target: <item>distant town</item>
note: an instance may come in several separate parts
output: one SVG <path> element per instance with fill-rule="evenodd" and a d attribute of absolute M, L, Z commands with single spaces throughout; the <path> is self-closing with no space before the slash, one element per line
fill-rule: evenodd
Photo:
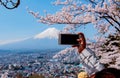
<path fill-rule="evenodd" d="M 79 73 L 81 69 L 80 66 L 79 66 L 75 64 L 64 63 L 60 62 L 55 59 L 53 59 L 53 56 L 61 50 L 57 49 L 55 49 L 53 50 L 43 50 L 39 51 L 39 50 L 34 51 L 36 50 L 30 51 L 20 51 L 16 52 L 8 51 L 10 50 L 3 52 L 5 51 L 0 50 L 0 78 L 18 78 L 17 76 L 21 74 L 23 78 L 29 78 L 31 75 L 36 74 L 45 76 L 45 78 L 63 78 L 67 77 L 72 78 L 77 78 L 77 74 Z"/>

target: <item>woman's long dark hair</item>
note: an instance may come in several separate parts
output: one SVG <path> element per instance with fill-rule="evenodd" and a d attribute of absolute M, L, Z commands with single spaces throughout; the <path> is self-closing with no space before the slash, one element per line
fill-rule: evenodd
<path fill-rule="evenodd" d="M 115 68 L 105 68 L 107 69 L 103 69 L 103 70 L 98 72 L 95 74 L 95 78 L 120 78 L 120 70 L 119 70 Z"/>

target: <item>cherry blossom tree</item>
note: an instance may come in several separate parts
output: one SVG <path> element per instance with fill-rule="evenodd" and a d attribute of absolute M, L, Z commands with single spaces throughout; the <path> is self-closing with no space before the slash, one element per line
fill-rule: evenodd
<path fill-rule="evenodd" d="M 65 27 L 65 30 L 73 30 L 73 29 L 87 24 L 92 23 L 98 31 L 99 32 L 104 34 L 105 33 L 109 30 L 111 26 L 119 32 L 120 32 L 120 13 L 119 0 L 118 1 L 112 0 L 100 0 L 102 1 L 96 0 L 89 0 L 89 4 L 88 2 L 87 4 L 88 1 L 83 1 L 84 3 L 83 2 L 82 4 L 82 0 L 56 0 L 54 3 L 54 5 L 61 5 L 63 6 L 60 11 L 59 11 L 54 14 L 44 13 L 46 14 L 45 17 L 39 15 L 39 13 L 35 13 L 31 11 L 28 11 L 32 14 L 37 18 L 39 22 L 46 24 L 67 24 L 67 27 Z"/>
<path fill-rule="evenodd" d="M 89 47 L 94 51 L 95 51 L 96 55 L 99 56 L 100 60 L 100 62 L 104 64 L 106 68 L 107 67 L 112 67 L 120 69 L 120 34 L 117 32 L 113 34 L 111 34 L 105 38 L 100 40 L 98 41 L 100 42 L 93 43 L 89 43 Z"/>
<path fill-rule="evenodd" d="M 66 32 L 66 31 L 68 32 L 75 31 L 78 27 L 85 26 L 94 26 L 97 31 L 98 31 L 97 33 L 96 42 L 89 43 L 87 43 L 91 45 L 89 47 L 93 49 L 97 55 L 101 57 L 100 59 L 102 63 L 107 64 L 108 64 L 109 68 L 110 66 L 115 67 L 116 64 L 118 69 L 119 68 L 120 68 L 119 64 L 116 61 L 120 60 L 119 56 L 120 52 L 119 44 L 120 42 L 120 6 L 120 0 L 56 0 L 53 4 L 56 6 L 60 6 L 62 7 L 59 11 L 54 14 L 44 13 L 46 14 L 45 16 L 41 16 L 38 12 L 36 13 L 32 11 L 29 11 L 34 17 L 38 19 L 39 22 L 42 23 L 50 25 L 57 24 L 64 24 L 66 25 L 63 31 Z M 111 39 L 115 38 L 114 39 L 114 40 Z M 108 60 L 103 60 L 106 59 Z M 98 34 L 99 32 L 99 36 Z M 117 46 L 116 44 L 117 42 Z M 111 38 L 112 37 L 114 38 Z M 113 56 L 110 56 L 111 55 Z"/>

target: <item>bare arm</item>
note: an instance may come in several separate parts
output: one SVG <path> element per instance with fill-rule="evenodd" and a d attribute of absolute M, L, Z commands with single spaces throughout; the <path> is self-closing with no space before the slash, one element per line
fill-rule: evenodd
<path fill-rule="evenodd" d="M 76 40 L 79 42 L 79 45 L 75 45 L 72 47 L 77 47 L 78 48 L 78 52 L 81 53 L 86 47 L 86 40 L 83 33 L 79 32 L 81 33 L 77 33 L 80 35 L 80 38 Z"/>

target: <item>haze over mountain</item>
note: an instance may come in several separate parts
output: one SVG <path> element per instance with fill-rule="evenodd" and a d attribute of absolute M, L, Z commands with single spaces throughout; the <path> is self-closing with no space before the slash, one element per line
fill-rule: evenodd
<path fill-rule="evenodd" d="M 54 28 L 49 28 L 44 31 L 38 34 L 31 38 L 27 38 L 15 40 L 1 41 L 0 42 L 0 49 L 51 49 L 62 48 L 66 46 L 62 46 L 58 44 L 58 38 L 59 30 L 58 30 Z"/>

